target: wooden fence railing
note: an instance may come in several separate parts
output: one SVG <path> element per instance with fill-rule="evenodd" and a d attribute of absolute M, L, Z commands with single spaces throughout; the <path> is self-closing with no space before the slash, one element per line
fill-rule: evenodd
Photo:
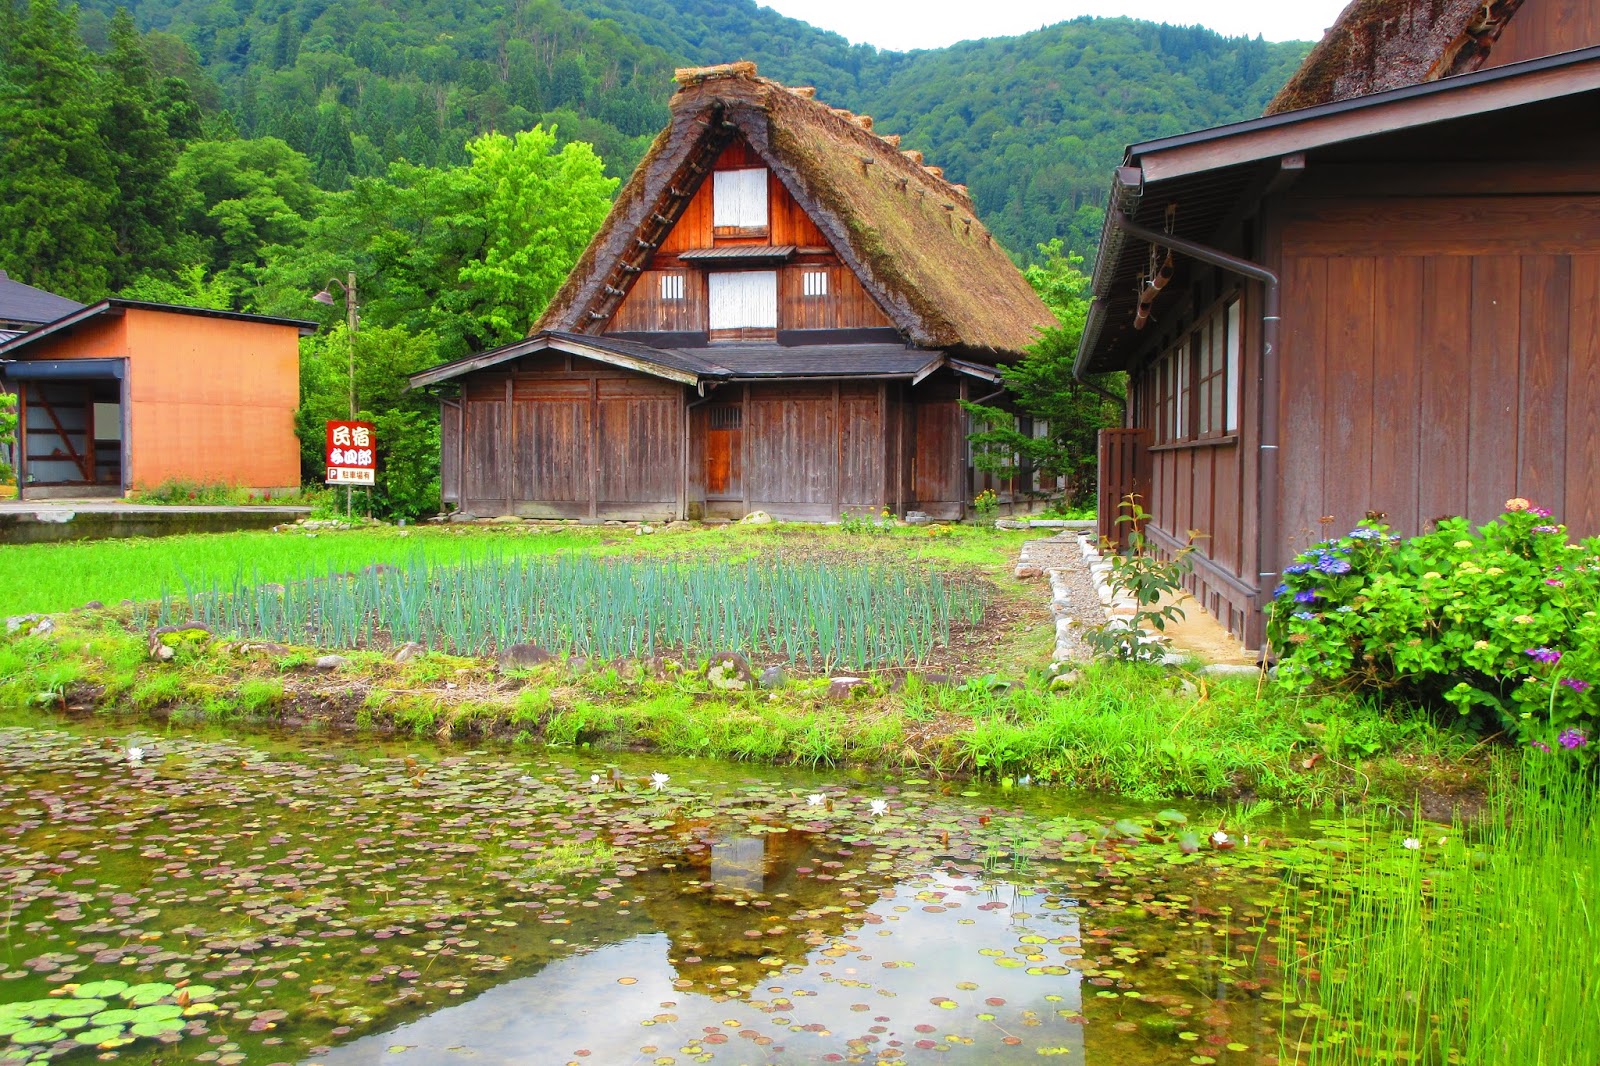
<path fill-rule="evenodd" d="M 1100 430 L 1098 442 L 1099 477 L 1098 510 L 1098 533 L 1102 540 L 1108 540 L 1119 549 L 1125 546 L 1130 524 L 1117 522 L 1121 503 L 1130 493 L 1137 494 L 1147 510 L 1151 485 L 1150 436 L 1148 430 L 1137 428 L 1109 428 Z"/>

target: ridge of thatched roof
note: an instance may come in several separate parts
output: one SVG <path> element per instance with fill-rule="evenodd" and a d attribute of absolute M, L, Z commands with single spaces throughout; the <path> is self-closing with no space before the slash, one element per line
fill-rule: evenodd
<path fill-rule="evenodd" d="M 939 168 L 925 165 L 919 152 L 899 150 L 899 139 L 874 133 L 872 119 L 816 102 L 812 88 L 791 89 L 757 74 L 753 63 L 678 70 L 680 87 L 670 101 L 671 118 L 620 193 L 609 215 L 533 330 L 591 331 L 600 328 L 638 275 L 638 270 L 708 173 L 717 152 L 734 137 L 743 137 L 810 217 L 903 334 L 921 347 L 1019 353 L 1056 320 L 976 214 L 966 188 L 945 180 Z"/>
<path fill-rule="evenodd" d="M 1268 115 L 1324 104 L 1477 70 L 1524 0 L 1352 0 L 1265 110 Z"/>

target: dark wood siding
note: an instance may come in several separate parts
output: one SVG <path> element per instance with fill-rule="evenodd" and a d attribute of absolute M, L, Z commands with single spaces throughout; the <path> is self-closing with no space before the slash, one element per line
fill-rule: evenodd
<path fill-rule="evenodd" d="M 1283 424 L 1283 526 L 1286 554 L 1318 538 L 1346 531 L 1369 511 L 1385 513 L 1398 532 L 1413 535 L 1445 515 L 1464 514 L 1477 523 L 1494 517 L 1509 497 L 1522 496 L 1556 511 L 1580 536 L 1600 532 L 1596 429 L 1592 414 L 1600 356 L 1595 333 L 1600 297 L 1600 197 L 1513 196 L 1473 200 L 1454 197 L 1304 201 L 1295 205 L 1283 248 L 1286 259 Z"/>
<path fill-rule="evenodd" d="M 683 464 L 683 388 L 678 385 L 554 353 L 522 359 L 508 371 L 485 371 L 468 378 L 462 396 L 462 509 L 481 515 L 513 514 L 539 518 L 664 519 L 679 514 Z"/>
<path fill-rule="evenodd" d="M 958 401 L 960 394 L 959 383 L 942 377 L 934 378 L 911 390 L 910 418 L 912 423 L 911 508 L 923 511 L 937 518 L 958 518 L 964 516 L 967 503 L 965 421 Z"/>
<path fill-rule="evenodd" d="M 440 471 L 441 497 L 444 502 L 459 504 L 461 488 L 460 477 L 462 452 L 461 423 L 462 407 L 456 400 L 443 400 L 441 404 L 441 467 Z"/>

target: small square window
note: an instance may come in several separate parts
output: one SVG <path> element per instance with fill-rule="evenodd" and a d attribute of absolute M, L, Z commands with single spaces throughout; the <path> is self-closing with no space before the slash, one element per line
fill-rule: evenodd
<path fill-rule="evenodd" d="M 684 300 L 684 276 L 680 274 L 663 274 L 660 279 L 660 295 L 662 300 Z"/>
<path fill-rule="evenodd" d="M 828 274 L 824 271 L 804 271 L 803 276 L 803 296 L 808 297 L 822 297 L 828 295 Z"/>

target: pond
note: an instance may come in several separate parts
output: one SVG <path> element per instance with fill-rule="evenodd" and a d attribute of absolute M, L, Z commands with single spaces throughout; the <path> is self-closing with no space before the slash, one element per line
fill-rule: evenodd
<path fill-rule="evenodd" d="M 6 894 L 0 977 L 0 1060 L 306 1063 L 1034 1062 L 1046 1056 L 1090 1064 L 1272 1063 L 1317 1012 L 1295 975 L 1284 973 L 1320 897 L 1341 887 L 1342 856 L 1366 831 L 1341 821 L 1286 821 L 1270 811 L 1135 809 L 1038 788 L 983 789 L 963 782 L 780 771 L 699 761 L 449 749 L 318 736 L 150 735 L 94 723 L 0 730 L 0 874 Z"/>

